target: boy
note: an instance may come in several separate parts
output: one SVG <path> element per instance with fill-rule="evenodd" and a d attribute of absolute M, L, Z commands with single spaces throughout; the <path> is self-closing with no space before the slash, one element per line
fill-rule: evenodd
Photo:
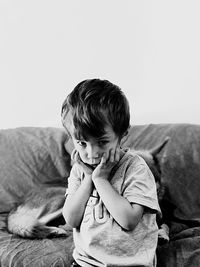
<path fill-rule="evenodd" d="M 156 187 L 153 175 L 142 158 L 126 149 L 120 147 L 121 140 L 128 132 L 130 122 L 129 103 L 119 87 L 106 80 L 92 79 L 83 81 L 77 85 L 64 102 L 62 108 L 62 121 L 65 128 L 72 138 L 75 149 L 72 154 L 72 158 L 75 162 L 68 180 L 68 188 L 66 192 L 66 200 L 63 209 L 63 215 L 67 223 L 73 227 L 73 232 L 75 248 L 73 253 L 74 261 L 73 266 L 156 266 L 156 259 L 155 254 L 158 235 L 158 228 L 156 222 L 156 213 L 160 211 L 157 199 Z"/>

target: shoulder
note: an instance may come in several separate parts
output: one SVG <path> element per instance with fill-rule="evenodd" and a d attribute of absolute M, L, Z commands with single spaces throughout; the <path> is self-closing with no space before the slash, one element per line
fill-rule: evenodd
<path fill-rule="evenodd" d="M 122 165 L 126 167 L 126 170 L 133 169 L 133 168 L 136 169 L 148 169 L 148 166 L 143 158 L 137 154 L 134 150 L 130 150 L 129 148 L 124 148 L 122 151 L 122 155 L 120 161 L 120 165 Z"/>
<path fill-rule="evenodd" d="M 126 171 L 124 172 L 123 183 L 123 187 L 122 191 L 124 196 L 130 201 L 128 202 L 136 203 L 158 211 L 160 210 L 158 205 L 156 185 L 154 177 L 148 166 L 144 160 L 143 158 L 142 158 L 133 151 L 128 150 L 130 151 L 126 154 L 126 159 L 128 159 L 124 161 L 124 165 L 126 165 Z"/>
<path fill-rule="evenodd" d="M 150 169 L 144 159 L 135 152 L 136 151 L 129 150 L 127 157 L 128 158 L 126 168 L 126 179 L 130 178 L 133 183 L 136 180 L 138 180 L 143 183 L 147 185 L 155 187 L 155 179 Z"/>
<path fill-rule="evenodd" d="M 152 184 L 154 187 L 155 181 L 155 180 L 152 173 L 143 158 L 138 155 L 133 151 L 129 149 L 123 149 L 121 153 L 121 157 L 120 160 L 116 166 L 113 170 L 113 174 L 114 174 L 116 179 L 114 180 L 121 180 L 123 184 L 127 186 L 127 185 L 131 183 L 135 183 L 135 181 L 140 181 L 140 183 L 148 184 Z"/>

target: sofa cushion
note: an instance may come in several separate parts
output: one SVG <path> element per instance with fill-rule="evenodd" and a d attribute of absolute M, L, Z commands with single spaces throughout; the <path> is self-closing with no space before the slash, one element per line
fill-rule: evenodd
<path fill-rule="evenodd" d="M 0 215 L 0 266 L 5 267 L 46 267 L 50 266 L 55 267 L 66 267 L 71 266 L 72 260 L 73 262 L 72 254 L 74 246 L 73 241 L 72 233 L 70 230 L 68 236 L 64 237 L 60 237 L 48 239 L 49 238 L 41 239 L 33 239 L 35 240 L 28 239 L 24 239 L 13 235 L 7 232 L 5 228 L 5 216 Z"/>

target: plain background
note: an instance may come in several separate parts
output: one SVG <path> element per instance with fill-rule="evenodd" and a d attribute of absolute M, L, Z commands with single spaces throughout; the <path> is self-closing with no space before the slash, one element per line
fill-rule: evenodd
<path fill-rule="evenodd" d="M 131 109 L 131 124 L 168 123 L 191 123 L 200 124 L 200 32 L 200 1 L 170 0 L 165 1 L 157 0 L 153 1 L 149 0 L 73 0 L 69 1 L 65 0 L 0 0 L 0 128 L 12 128 L 22 126 L 55 126 L 61 127 L 60 116 L 61 105 L 67 95 L 81 79 L 96 78 L 107 79 L 119 85 L 128 97 Z"/>

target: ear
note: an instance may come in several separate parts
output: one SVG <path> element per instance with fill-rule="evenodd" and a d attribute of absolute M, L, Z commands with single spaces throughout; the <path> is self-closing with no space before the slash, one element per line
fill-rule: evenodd
<path fill-rule="evenodd" d="M 160 143 L 160 144 L 155 147 L 151 149 L 150 149 L 149 153 L 154 157 L 156 157 L 157 153 L 158 155 L 159 153 L 164 147 L 168 142 L 170 139 L 171 138 L 167 136 L 164 140 L 164 141 Z"/>

